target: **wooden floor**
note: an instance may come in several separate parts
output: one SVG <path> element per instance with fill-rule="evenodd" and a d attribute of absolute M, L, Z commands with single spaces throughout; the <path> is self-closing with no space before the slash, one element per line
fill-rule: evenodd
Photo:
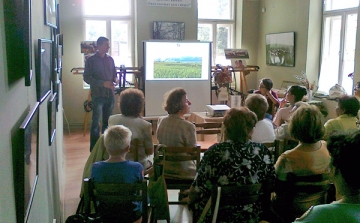
<path fill-rule="evenodd" d="M 79 195 L 81 186 L 83 169 L 87 159 L 90 153 L 89 150 L 90 138 L 88 132 L 84 137 L 83 131 L 79 130 L 77 131 L 73 131 L 72 130 L 70 134 L 64 130 L 64 139 L 65 161 L 65 190 L 64 215 L 65 219 L 69 216 L 75 214 L 77 206 L 80 200 Z M 192 222 L 192 215 L 188 210 L 186 206 L 176 205 L 170 205 L 170 212 L 171 222 L 182 223 L 188 223 Z M 178 195 L 178 191 L 172 191 L 168 191 L 169 199 L 172 200 L 176 200 Z M 167 222 L 164 220 L 158 220 L 158 223 Z"/>

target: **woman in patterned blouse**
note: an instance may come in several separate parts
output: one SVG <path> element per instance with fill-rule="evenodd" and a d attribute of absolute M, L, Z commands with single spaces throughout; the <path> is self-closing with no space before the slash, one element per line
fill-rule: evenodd
<path fill-rule="evenodd" d="M 274 168 L 269 151 L 263 144 L 253 142 L 249 140 L 253 131 L 253 129 L 257 121 L 256 115 L 251 111 L 244 107 L 238 109 L 232 108 L 224 115 L 224 121 L 226 141 L 211 146 L 204 155 L 199 168 L 198 173 L 190 189 L 189 202 L 189 206 L 194 212 L 194 216 L 200 216 L 207 202 L 211 195 L 211 185 L 216 183 L 220 185 L 237 184 L 253 184 L 260 183 L 269 179 L 274 179 Z M 238 206 L 228 206 L 220 207 L 219 211 L 218 222 L 259 222 L 263 219 L 261 207 L 257 202 L 253 204 Z M 209 210 L 206 217 L 205 222 L 209 222 L 210 214 L 211 210 Z"/>

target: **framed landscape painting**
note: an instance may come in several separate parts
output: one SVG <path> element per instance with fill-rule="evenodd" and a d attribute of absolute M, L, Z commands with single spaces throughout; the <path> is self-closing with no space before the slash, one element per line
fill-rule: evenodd
<path fill-rule="evenodd" d="M 183 22 L 167 22 L 155 21 L 153 24 L 153 39 L 172 40 L 183 40 L 185 35 L 185 23 Z"/>
<path fill-rule="evenodd" d="M 277 66 L 294 67 L 295 65 L 295 32 L 285 32 L 287 33 L 282 33 L 266 34 L 265 43 L 266 41 L 266 65 Z"/>

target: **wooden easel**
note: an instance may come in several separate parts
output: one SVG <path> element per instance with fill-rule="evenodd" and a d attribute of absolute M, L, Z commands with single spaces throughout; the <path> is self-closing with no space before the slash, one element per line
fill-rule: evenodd
<path fill-rule="evenodd" d="M 120 70 L 120 67 L 116 67 L 116 70 L 118 74 L 120 73 L 124 74 L 122 76 L 119 84 L 120 90 L 125 89 L 126 73 L 130 74 L 134 74 L 134 87 L 138 89 L 143 90 L 144 88 L 144 82 L 142 68 L 140 67 L 125 67 L 125 73 L 122 73 L 122 70 Z M 88 123 L 90 112 L 86 112 L 84 119 L 83 127 L 84 133 L 83 131 L 83 136 L 87 135 L 86 134 Z M 71 72 L 75 75 L 83 75 L 84 71 L 84 67 L 76 67 L 71 69 Z M 87 100 L 89 103 L 91 100 L 91 90 L 89 90 Z"/>

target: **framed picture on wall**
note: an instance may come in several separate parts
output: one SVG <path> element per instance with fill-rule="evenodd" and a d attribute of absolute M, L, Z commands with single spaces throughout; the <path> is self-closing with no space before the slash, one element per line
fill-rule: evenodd
<path fill-rule="evenodd" d="M 154 21 L 153 26 L 153 39 L 172 40 L 183 40 L 185 36 L 185 23 L 183 22 L 170 22 Z"/>
<path fill-rule="evenodd" d="M 56 103 L 57 93 L 54 93 L 50 100 L 48 100 L 48 131 L 49 141 L 49 145 L 50 147 L 55 137 L 56 129 Z"/>
<path fill-rule="evenodd" d="M 4 11 L 4 23 L 5 29 L 6 49 L 8 81 L 9 85 L 24 77 L 25 77 L 25 86 L 30 86 L 32 79 L 33 75 L 32 64 L 32 54 L 31 11 L 32 9 L 31 4 L 32 0 L 3 0 Z"/>
<path fill-rule="evenodd" d="M 36 85 L 37 99 L 40 103 L 43 102 L 46 97 L 50 94 L 51 88 L 51 81 L 53 70 L 52 45 L 52 41 L 47 39 L 38 39 L 38 50 L 36 60 Z"/>
<path fill-rule="evenodd" d="M 44 0 L 44 11 L 45 25 L 51 26 L 52 27 L 56 29 L 57 29 L 57 7 L 56 0 Z"/>
<path fill-rule="evenodd" d="M 20 127 L 16 127 L 12 133 L 12 146 L 13 168 L 15 201 L 17 222 L 27 222 L 31 207 L 38 179 L 38 150 L 39 130 L 39 102 L 36 102 L 34 106 L 30 109 L 28 107 L 23 116 L 25 118 L 18 120 L 21 122 Z"/>
<path fill-rule="evenodd" d="M 295 65 L 295 32 L 286 32 L 284 33 L 280 33 L 266 34 L 265 40 L 266 44 L 266 65 L 277 66 L 294 67 Z"/>

